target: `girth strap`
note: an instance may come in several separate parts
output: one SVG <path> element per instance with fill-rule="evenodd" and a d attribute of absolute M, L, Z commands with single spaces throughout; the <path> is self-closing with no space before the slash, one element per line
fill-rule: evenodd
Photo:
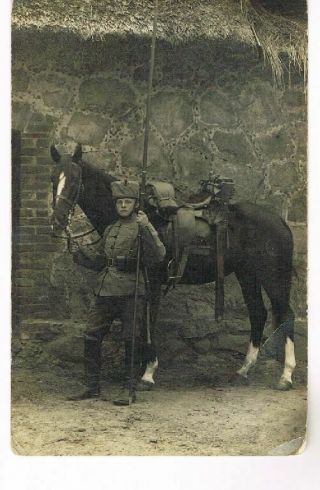
<path fill-rule="evenodd" d="M 170 217 L 172 242 L 172 258 L 168 265 L 168 284 L 164 294 L 166 294 L 171 287 L 175 287 L 175 285 L 179 283 L 183 275 L 187 262 L 190 251 L 190 247 L 195 235 L 195 218 L 194 211 L 191 209 L 186 207 L 182 207 L 177 210 L 177 212 Z"/>
<path fill-rule="evenodd" d="M 171 223 L 172 241 L 172 258 L 169 262 L 167 267 L 168 275 L 168 283 L 164 293 L 165 296 L 172 286 L 174 288 L 181 278 L 178 274 L 179 266 L 179 251 L 178 232 L 177 215 L 173 214 L 170 219 Z"/>
<path fill-rule="evenodd" d="M 227 225 L 227 219 L 225 219 L 216 224 L 216 271 L 215 294 L 215 318 L 217 321 L 220 320 L 223 315 L 224 311 L 224 270 L 225 254 L 228 244 L 227 236 L 228 232 Z"/>

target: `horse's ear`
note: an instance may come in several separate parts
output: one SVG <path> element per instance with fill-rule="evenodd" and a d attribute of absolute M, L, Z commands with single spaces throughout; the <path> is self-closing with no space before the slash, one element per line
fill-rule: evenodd
<path fill-rule="evenodd" d="M 54 145 L 52 144 L 50 147 L 50 153 L 52 158 L 54 162 L 58 163 L 60 161 L 61 157 L 60 153 L 58 151 Z"/>
<path fill-rule="evenodd" d="M 78 143 L 75 148 L 74 153 L 72 157 L 72 159 L 74 162 L 78 162 L 82 160 L 82 145 L 79 143 Z"/>

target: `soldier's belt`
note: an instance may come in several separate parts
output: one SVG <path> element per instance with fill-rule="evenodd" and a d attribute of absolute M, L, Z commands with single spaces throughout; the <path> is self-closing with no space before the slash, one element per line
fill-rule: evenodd
<path fill-rule="evenodd" d="M 118 269 L 119 271 L 128 272 L 134 272 L 136 267 L 136 258 L 127 257 L 123 256 L 118 256 L 116 257 L 107 259 L 106 264 L 107 267 L 114 267 Z"/>

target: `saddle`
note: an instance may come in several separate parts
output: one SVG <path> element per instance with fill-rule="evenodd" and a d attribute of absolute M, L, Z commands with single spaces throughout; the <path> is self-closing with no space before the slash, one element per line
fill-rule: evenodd
<path fill-rule="evenodd" d="M 152 181 L 147 184 L 146 188 L 146 192 L 148 204 L 156 208 L 160 216 L 168 222 L 166 233 L 172 235 L 172 244 L 171 257 L 168 263 L 167 271 L 168 273 L 168 283 L 165 294 L 181 280 L 187 261 L 189 253 L 189 247 L 195 236 L 196 229 L 195 216 L 192 208 L 187 207 L 183 204 L 178 204 L 176 199 L 174 186 L 170 183 L 165 181 Z"/>
<path fill-rule="evenodd" d="M 180 281 L 184 272 L 190 252 L 197 254 L 199 248 L 195 245 L 196 231 L 196 218 L 200 218 L 206 221 L 210 226 L 214 225 L 216 229 L 216 243 L 215 249 L 217 278 L 216 279 L 216 289 L 215 316 L 217 320 L 222 316 L 224 308 L 224 259 L 228 244 L 228 203 L 234 193 L 234 184 L 232 179 L 209 176 L 208 180 L 201 180 L 200 200 L 196 195 L 192 201 L 179 205 L 176 200 L 174 186 L 166 181 L 154 181 L 148 183 L 146 192 L 149 204 L 156 207 L 160 215 L 168 220 L 172 235 L 172 257 L 168 264 L 168 283 L 165 293 Z M 207 252 L 212 253 L 211 247 L 206 246 Z"/>
<path fill-rule="evenodd" d="M 215 319 L 218 320 L 223 316 L 224 308 L 224 268 L 225 254 L 229 244 L 228 229 L 228 205 L 234 194 L 235 188 L 233 180 L 229 178 L 225 178 L 211 174 L 208 179 L 200 181 L 200 191 L 202 196 L 204 194 L 209 197 L 188 204 L 194 209 L 195 215 L 207 221 L 210 226 L 214 225 L 216 230 L 216 241 L 215 245 L 216 249 L 216 270 L 215 293 Z"/>

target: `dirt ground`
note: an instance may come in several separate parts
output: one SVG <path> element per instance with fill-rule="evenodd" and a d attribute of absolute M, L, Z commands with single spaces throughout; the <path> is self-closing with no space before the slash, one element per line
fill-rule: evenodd
<path fill-rule="evenodd" d="M 227 455 L 266 455 L 280 445 L 305 434 L 307 402 L 306 387 L 306 363 L 299 363 L 296 370 L 294 390 L 286 392 L 278 392 L 272 388 L 280 373 L 280 365 L 275 361 L 261 359 L 250 378 L 250 384 L 246 386 L 235 386 L 230 383 L 230 372 L 242 362 L 228 353 L 221 353 L 214 370 L 214 376 L 209 376 L 207 371 L 196 375 L 192 372 L 192 366 L 181 366 L 165 370 L 159 370 L 156 388 L 151 392 L 140 393 L 137 402 L 129 407 L 115 407 L 110 401 L 119 389 L 119 384 L 103 382 L 102 386 L 105 400 L 70 402 L 65 398 L 82 388 L 80 374 L 57 367 L 44 369 L 32 369 L 19 365 L 13 367 L 12 380 L 12 447 L 14 452 L 21 455 Z"/>

